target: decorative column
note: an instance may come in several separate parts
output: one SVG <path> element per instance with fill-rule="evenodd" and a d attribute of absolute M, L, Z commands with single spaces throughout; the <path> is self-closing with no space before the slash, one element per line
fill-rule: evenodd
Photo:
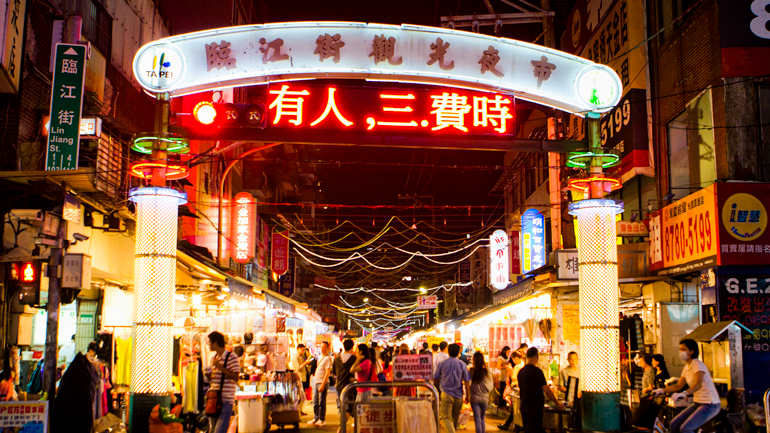
<path fill-rule="evenodd" d="M 582 391 L 582 430 L 620 432 L 619 354 L 619 295 L 615 215 L 623 212 L 623 202 L 601 198 L 607 193 L 620 188 L 621 182 L 617 177 L 603 172 L 603 169 L 620 163 L 618 155 L 601 147 L 599 132 L 599 114 L 590 113 L 586 116 L 589 149 L 570 153 L 567 165 L 586 170 L 570 179 L 569 183 L 571 190 L 582 192 L 586 199 L 569 204 L 569 212 L 577 217 L 578 232 L 580 333 L 581 387 Z"/>
<path fill-rule="evenodd" d="M 149 415 L 157 404 L 169 408 L 173 394 L 172 380 L 174 297 L 176 285 L 176 257 L 178 233 L 178 207 L 187 203 L 187 193 L 167 186 L 167 181 L 184 178 L 188 175 L 188 165 L 182 161 L 182 154 L 189 153 L 189 141 L 181 136 L 166 132 L 168 123 L 168 95 L 160 94 L 156 102 L 156 132 L 139 134 L 132 140 L 132 149 L 151 158 L 131 164 L 130 174 L 146 184 L 131 190 L 129 196 L 136 206 L 134 300 L 133 325 L 133 341 L 131 365 L 131 391 L 129 407 L 129 432 L 134 433 L 147 433 L 149 429 Z"/>
<path fill-rule="evenodd" d="M 135 266 L 133 332 L 133 345 L 131 371 L 131 416 L 132 432 L 146 431 L 149 413 L 156 404 L 169 406 L 172 392 L 172 332 L 174 308 L 178 214 L 178 206 L 187 204 L 186 193 L 170 188 L 149 186 L 132 189 L 129 197 L 136 205 Z"/>

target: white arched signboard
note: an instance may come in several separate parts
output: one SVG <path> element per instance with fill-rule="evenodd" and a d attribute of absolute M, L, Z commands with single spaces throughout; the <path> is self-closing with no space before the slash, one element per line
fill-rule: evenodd
<path fill-rule="evenodd" d="M 616 73 L 610 68 L 567 53 L 515 40 L 441 28 L 407 25 L 398 26 L 345 22 L 297 22 L 225 28 L 175 36 L 150 43 L 140 48 L 134 59 L 133 70 L 138 82 L 150 93 L 168 93 L 171 97 L 213 89 L 299 79 L 339 78 L 410 82 L 461 87 L 512 94 L 516 97 L 574 113 L 605 112 L 616 105 L 622 93 L 622 85 Z"/>

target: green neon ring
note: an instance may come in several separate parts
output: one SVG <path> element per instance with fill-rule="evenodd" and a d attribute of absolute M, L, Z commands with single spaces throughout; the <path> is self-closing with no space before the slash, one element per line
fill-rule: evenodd
<path fill-rule="evenodd" d="M 165 132 L 166 133 L 141 133 L 133 136 L 131 148 L 136 151 L 145 154 L 151 154 L 156 142 L 159 148 L 172 153 L 185 154 L 190 152 L 189 139 L 177 134 Z"/>
<path fill-rule="evenodd" d="M 565 164 L 569 167 L 583 169 L 588 167 L 597 162 L 603 168 L 607 168 L 615 166 L 620 163 L 620 156 L 614 153 L 601 153 L 590 150 L 580 150 L 568 153 L 568 158 Z"/>

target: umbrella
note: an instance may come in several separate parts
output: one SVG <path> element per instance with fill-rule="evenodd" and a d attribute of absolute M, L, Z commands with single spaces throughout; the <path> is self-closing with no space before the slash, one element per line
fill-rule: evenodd
<path fill-rule="evenodd" d="M 549 345 L 551 341 L 551 334 L 552 326 L 551 319 L 544 319 L 539 322 L 539 328 L 543 334 Z"/>

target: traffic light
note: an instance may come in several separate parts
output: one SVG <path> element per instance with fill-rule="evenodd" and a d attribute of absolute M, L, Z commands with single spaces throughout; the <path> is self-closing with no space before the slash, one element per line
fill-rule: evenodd
<path fill-rule="evenodd" d="M 19 293 L 19 300 L 21 304 L 34 305 L 39 305 L 40 299 L 40 286 L 42 262 L 34 260 L 33 261 L 19 262 L 12 263 L 11 279 L 16 281 L 20 290 Z"/>
<path fill-rule="evenodd" d="M 225 103 L 217 104 L 207 101 L 197 103 L 193 110 L 193 118 L 199 125 L 207 127 L 218 127 L 253 128 L 262 129 L 266 127 L 267 120 L 265 104 L 239 104 Z"/>

